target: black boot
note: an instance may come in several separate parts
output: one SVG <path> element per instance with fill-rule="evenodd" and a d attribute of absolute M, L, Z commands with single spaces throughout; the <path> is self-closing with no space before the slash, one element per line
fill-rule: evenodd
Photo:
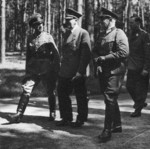
<path fill-rule="evenodd" d="M 48 97 L 48 101 L 49 105 L 50 113 L 49 121 L 54 121 L 56 116 L 55 109 L 56 105 L 56 101 L 54 93 L 53 95 L 52 95 Z"/>
<path fill-rule="evenodd" d="M 10 120 L 10 123 L 19 123 L 20 122 L 22 118 L 27 105 L 29 101 L 29 96 L 27 95 L 22 94 L 17 108 L 17 113 L 16 114 L 12 114 L 8 115 Z"/>
<path fill-rule="evenodd" d="M 106 129 L 104 129 L 100 135 L 98 137 L 100 143 L 104 143 L 110 140 L 111 138 L 111 131 Z"/>

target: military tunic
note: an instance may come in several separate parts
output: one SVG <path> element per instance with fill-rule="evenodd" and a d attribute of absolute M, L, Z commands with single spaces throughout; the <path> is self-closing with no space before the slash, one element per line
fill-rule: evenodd
<path fill-rule="evenodd" d="M 97 65 L 98 69 L 99 67 L 101 68 L 99 72 L 98 73 L 99 80 L 101 91 L 103 94 L 105 98 L 105 102 L 106 106 L 104 129 L 109 129 L 107 130 L 111 131 L 111 127 L 121 126 L 121 121 L 120 112 L 117 100 L 120 90 L 123 79 L 124 74 L 126 70 L 125 63 L 125 61 L 129 53 L 128 39 L 127 38 L 124 32 L 120 29 L 114 27 L 107 33 L 105 33 L 99 37 L 95 46 L 93 50 L 93 54 L 94 58 L 101 56 L 105 56 L 105 61 Z"/>
<path fill-rule="evenodd" d="M 127 81 L 126 85 L 127 89 L 133 100 L 135 104 L 134 106 L 136 111 L 141 111 L 145 102 L 147 95 L 149 83 L 149 75 L 143 76 L 141 74 L 142 71 L 145 70 L 150 71 L 150 42 L 148 33 L 142 29 L 141 28 L 138 32 L 132 33 L 130 35 L 129 40 L 130 54 L 128 60 L 128 66 Z"/>
<path fill-rule="evenodd" d="M 43 31 L 38 36 L 35 34 L 29 36 L 28 39 L 27 46 L 26 65 L 26 75 L 24 80 L 23 81 L 23 89 L 26 94 L 30 95 L 35 85 L 40 81 L 42 81 L 47 90 L 48 94 L 51 94 L 55 88 L 56 82 L 57 77 L 60 65 L 60 61 L 59 54 L 58 50 L 51 35 L 50 34 Z"/>

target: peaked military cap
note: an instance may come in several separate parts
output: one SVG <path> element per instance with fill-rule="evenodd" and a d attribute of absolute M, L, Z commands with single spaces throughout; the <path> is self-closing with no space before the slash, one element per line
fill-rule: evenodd
<path fill-rule="evenodd" d="M 66 10 L 66 19 L 77 19 L 81 17 L 83 15 L 78 12 L 72 9 L 68 8 Z"/>
<path fill-rule="evenodd" d="M 118 19 L 118 15 L 115 13 L 114 13 L 107 9 L 103 7 L 101 9 L 101 13 L 102 13 L 100 17 L 100 19 L 111 18 L 113 18 L 117 20 Z"/>
<path fill-rule="evenodd" d="M 36 14 L 33 14 L 29 20 L 29 26 L 33 27 L 33 26 L 37 24 L 41 24 L 44 23 L 43 18 L 42 20 L 42 15 L 38 13 L 34 13 Z"/>

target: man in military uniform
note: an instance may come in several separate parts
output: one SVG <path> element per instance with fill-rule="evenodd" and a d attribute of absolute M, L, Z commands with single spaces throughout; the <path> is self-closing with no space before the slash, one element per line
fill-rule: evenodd
<path fill-rule="evenodd" d="M 140 17 L 132 16 L 129 20 L 130 27 L 131 31 L 129 38 L 130 56 L 129 54 L 128 62 L 128 66 L 127 81 L 126 86 L 128 91 L 132 98 L 134 102 L 134 106 L 135 110 L 130 116 L 133 117 L 137 117 L 141 116 L 141 111 L 143 108 L 143 107 L 147 106 L 147 103 L 145 103 L 147 95 L 149 83 L 149 79 L 150 61 L 150 41 L 148 33 L 145 30 L 141 29 L 141 27 L 142 21 Z"/>
<path fill-rule="evenodd" d="M 59 74 L 58 85 L 57 92 L 58 90 L 59 107 L 60 111 L 60 115 L 62 119 L 61 121 L 57 122 L 56 126 L 65 126 L 70 124 L 70 122 L 72 127 L 78 127 L 82 126 L 87 119 L 88 110 L 87 99 L 87 92 L 85 84 L 86 79 L 85 74 L 86 76 L 86 68 L 90 61 L 91 57 L 91 51 L 90 53 L 91 48 L 89 35 L 87 31 L 83 29 L 78 25 L 77 21 L 82 15 L 74 10 L 72 9 L 66 9 L 66 22 L 65 26 L 66 28 L 66 32 L 64 36 L 64 44 L 62 50 L 62 54 L 61 65 Z M 78 115 L 75 123 L 71 122 L 73 119 L 71 101 L 70 96 L 73 90 L 73 88 L 77 101 L 77 108 Z"/>
<path fill-rule="evenodd" d="M 102 15 L 100 16 L 102 29 L 106 32 L 100 35 L 94 48 L 93 51 L 94 60 L 97 66 L 97 68 L 99 80 L 101 91 L 103 94 L 105 98 L 105 103 L 106 107 L 105 110 L 105 115 L 104 128 L 102 132 L 98 137 L 100 142 L 105 142 L 111 139 L 111 133 L 122 132 L 122 130 L 120 112 L 117 100 L 119 95 L 121 86 L 125 72 L 125 61 L 129 53 L 128 40 L 123 30 L 116 28 L 115 24 L 118 17 L 116 14 L 102 7 L 101 11 Z"/>
<path fill-rule="evenodd" d="M 22 84 L 23 92 L 20 99 L 17 109 L 17 113 L 12 115 L 9 115 L 10 121 L 12 123 L 19 123 L 23 115 L 27 105 L 29 101 L 29 98 L 35 86 L 36 86 L 41 80 L 47 91 L 48 95 L 48 99 L 50 111 L 50 116 L 49 120 L 51 120 L 51 121 L 55 119 L 55 95 L 54 91 L 55 91 L 56 82 L 60 65 L 60 59 L 58 50 L 51 35 L 48 33 L 43 31 L 44 27 L 43 22 L 42 15 L 37 13 L 32 16 L 29 21 L 29 26 L 33 28 L 35 31 L 33 34 L 28 37 L 27 45 L 26 62 L 26 74 Z"/>

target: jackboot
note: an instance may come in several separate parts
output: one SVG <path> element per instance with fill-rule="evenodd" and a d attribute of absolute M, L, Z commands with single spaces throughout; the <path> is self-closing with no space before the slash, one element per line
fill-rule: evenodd
<path fill-rule="evenodd" d="M 55 108 L 56 106 L 56 101 L 54 93 L 53 95 L 49 96 L 48 98 L 49 108 L 50 112 L 49 121 L 54 121 L 56 116 Z"/>
<path fill-rule="evenodd" d="M 104 129 L 100 135 L 98 137 L 100 143 L 104 143 L 110 140 L 111 138 L 111 131 L 106 129 Z"/>
<path fill-rule="evenodd" d="M 9 114 L 8 116 L 10 120 L 10 123 L 20 123 L 20 122 L 22 118 L 27 105 L 29 101 L 29 96 L 27 95 L 22 94 L 18 104 L 17 111 L 17 113 L 15 114 Z"/>

